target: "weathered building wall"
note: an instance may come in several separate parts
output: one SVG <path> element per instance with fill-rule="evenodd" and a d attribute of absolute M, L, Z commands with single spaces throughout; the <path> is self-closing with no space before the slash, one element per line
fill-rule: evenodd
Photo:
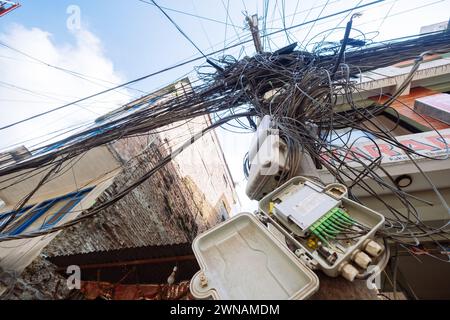
<path fill-rule="evenodd" d="M 2 287 L 4 291 L 0 299 L 17 300 L 43 300 L 68 299 L 74 295 L 74 291 L 69 290 L 65 278 L 60 275 L 55 271 L 56 267 L 47 260 L 40 256 L 34 260 L 20 276 L 10 272 L 4 272 L 0 270 L 0 288 Z M 77 295 L 77 299 L 82 298 L 82 295 Z"/>
<path fill-rule="evenodd" d="M 117 168 L 118 164 L 106 146 L 101 146 L 90 150 L 82 155 L 77 157 L 69 163 L 62 167 L 61 171 L 44 184 L 28 202 L 30 204 L 39 202 L 71 192 L 82 186 L 89 185 L 97 178 L 107 174 Z M 7 204 L 0 211 L 5 212 L 13 209 L 18 202 L 32 191 L 40 181 L 47 173 L 51 167 L 46 170 L 39 169 L 33 169 L 28 172 L 24 170 L 20 172 L 7 175 L 0 178 L 0 198 Z"/>
<path fill-rule="evenodd" d="M 206 134 L 175 157 L 173 161 L 176 168 L 182 177 L 197 187 L 202 194 L 204 199 L 214 210 L 220 214 L 228 215 L 237 203 L 238 199 L 233 180 L 221 148 L 220 143 L 214 131 Z M 199 133 L 204 129 L 212 124 L 208 115 L 197 117 L 187 122 L 175 123 L 163 129 L 171 129 L 165 130 L 160 133 L 169 150 L 174 150 L 187 141 L 190 137 Z"/>
<path fill-rule="evenodd" d="M 198 190 L 192 184 L 189 188 L 175 169 L 173 164 L 169 163 L 149 179 L 118 202 L 93 218 L 88 219 L 64 231 L 46 247 L 45 252 L 48 256 L 66 255 L 149 245 L 167 244 L 191 241 L 198 233 L 207 229 L 219 221 L 220 217 L 215 212 L 204 213 L 200 208 L 205 207 L 192 199 L 202 198 Z M 167 153 L 161 148 L 159 139 L 154 135 L 149 135 L 124 139 L 117 142 L 110 148 L 125 166 L 122 172 L 117 175 L 112 185 L 98 198 L 98 202 L 105 202 L 125 186 L 153 168 Z"/>
<path fill-rule="evenodd" d="M 193 297 L 190 292 L 189 288 L 190 282 L 188 281 L 184 281 L 178 284 L 169 285 L 141 284 L 128 285 L 118 284 L 113 284 L 105 282 L 97 282 L 83 281 L 81 289 L 87 300 L 91 300 L 101 298 L 111 300 L 193 300 Z"/>
<path fill-rule="evenodd" d="M 21 267 L 18 274 L 39 254 L 44 246 L 48 245 L 43 251 L 45 255 L 51 257 L 154 245 L 183 243 L 192 241 L 197 234 L 208 229 L 228 216 L 237 199 L 233 182 L 217 138 L 214 133 L 210 133 L 178 156 L 153 176 L 114 205 L 97 215 L 61 232 L 52 240 L 55 234 L 45 237 L 45 243 L 39 238 L 23 241 L 19 245 Z M 47 185 L 34 200 L 40 201 L 63 192 L 70 192 L 86 184 L 98 185 L 95 180 L 103 181 L 104 175 L 109 174 L 107 184 L 93 197 L 89 194 L 90 204 L 76 210 L 81 211 L 90 207 L 92 203 L 101 203 L 107 201 L 125 187 L 149 171 L 164 157 L 170 153 L 170 147 L 183 142 L 193 134 L 197 133 L 211 123 L 207 116 L 194 119 L 195 123 L 182 126 L 166 134 L 150 134 L 120 140 L 110 145 L 93 149 L 83 157 L 82 166 L 78 165 L 73 172 L 66 173 L 55 183 Z M 35 184 L 27 183 L 10 190 L 5 196 L 9 203 L 25 193 Z M 33 263 L 22 273 L 21 277 L 40 276 L 47 271 L 43 269 L 36 269 Z M 72 219 L 80 213 L 67 214 L 67 219 Z M 163 144 L 161 137 L 166 139 L 176 143 Z M 47 286 L 51 287 L 56 284 L 49 279 Z M 6 262 L 5 257 L 0 253 L 0 262 Z M 39 287 L 33 297 L 38 299 Z M 123 165 L 123 169 L 119 174 L 117 168 Z M 16 287 L 19 297 L 20 287 Z"/>
<path fill-rule="evenodd" d="M 1 243 L 0 252 L 0 268 L 10 272 L 15 272 L 19 274 L 41 253 L 41 250 L 59 233 L 54 233 L 48 235 L 26 239 L 21 239 L 6 241 Z M 117 172 L 114 171 L 108 174 L 104 175 L 105 171 L 99 171 L 95 176 L 91 170 L 90 180 L 90 184 L 86 185 L 74 182 L 72 172 L 68 171 L 65 175 L 67 177 L 61 177 L 57 179 L 60 183 L 52 191 L 52 197 L 64 195 L 66 192 L 76 190 L 75 184 L 82 188 L 89 186 L 95 188 L 73 208 L 71 212 L 67 213 L 59 222 L 61 224 L 66 222 L 75 218 L 84 210 L 92 206 L 95 202 L 97 198 L 112 182 L 113 177 Z M 45 190 L 43 195 L 38 190 L 31 204 L 36 204 L 48 199 L 45 195 Z M 90 162 L 85 162 L 82 158 L 76 165 L 78 169 L 88 167 Z M 36 186 L 34 180 L 30 181 L 26 180 L 21 184 L 29 184 L 22 189 Z M 64 182 L 68 182 L 73 189 L 68 189 Z M 113 158 L 109 152 L 108 162 Z M 116 164 L 113 168 L 118 166 L 119 162 L 115 162 Z M 102 162 L 100 159 L 98 162 Z"/>

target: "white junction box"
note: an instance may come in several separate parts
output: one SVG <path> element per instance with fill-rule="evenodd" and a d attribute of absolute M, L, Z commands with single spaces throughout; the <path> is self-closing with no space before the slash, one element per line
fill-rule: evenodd
<path fill-rule="evenodd" d="M 312 295 L 318 288 L 318 277 L 309 269 L 286 247 L 271 234 L 268 230 L 252 213 L 242 213 L 219 225 L 196 238 L 193 244 L 193 250 L 201 269 L 193 278 L 190 286 L 191 292 L 196 298 L 231 299 L 255 300 L 260 299 L 305 299 Z"/>
<path fill-rule="evenodd" d="M 269 115 L 267 115 L 262 118 L 260 123 L 258 125 L 257 130 L 254 135 L 250 144 L 249 157 L 250 161 L 255 158 L 260 148 L 268 136 L 273 135 L 273 134 L 278 135 L 278 130 L 275 128 Z"/>
<path fill-rule="evenodd" d="M 276 124 L 269 115 L 265 115 L 262 119 L 253 138 L 248 152 L 249 168 L 248 180 L 246 188 L 246 193 L 249 198 L 259 201 L 269 193 L 275 189 L 290 176 L 318 176 L 317 170 L 313 160 L 306 149 L 293 150 L 289 150 L 287 144 L 280 136 Z M 318 129 L 314 125 L 308 124 L 309 130 L 314 134 Z M 289 152 L 293 152 L 298 153 L 294 156 L 290 157 Z"/>
<path fill-rule="evenodd" d="M 242 213 L 222 223 L 200 235 L 193 241 L 193 250 L 201 269 L 193 278 L 190 285 L 191 292 L 197 299 L 240 299 L 244 300 L 289 299 L 307 299 L 319 289 L 319 280 L 313 270 L 320 269 L 327 275 L 333 277 L 340 275 L 352 282 L 358 273 L 364 273 L 370 264 L 374 264 L 381 259 L 382 246 L 373 240 L 376 230 L 384 224 L 384 217 L 374 211 L 346 198 L 347 190 L 342 184 L 333 184 L 322 186 L 304 177 L 295 177 L 264 197 L 259 203 L 259 210 L 258 214 Z"/>
<path fill-rule="evenodd" d="M 248 156 L 250 167 L 248 181 L 246 188 L 246 193 L 250 199 L 260 199 L 278 186 L 282 171 L 289 170 L 287 163 L 287 145 L 279 138 L 278 130 L 273 124 L 270 116 L 266 115 L 262 119 L 253 138 L 249 149 Z"/>
<path fill-rule="evenodd" d="M 292 188 L 283 194 L 278 196 L 274 200 L 274 209 L 277 215 L 278 216 L 287 223 L 291 222 L 298 226 L 303 230 L 305 230 L 322 217 L 323 213 L 327 212 L 337 206 L 338 200 L 326 193 L 322 192 L 322 189 L 313 183 L 306 181 L 302 188 Z"/>
<path fill-rule="evenodd" d="M 356 202 L 346 198 L 347 190 L 345 186 L 337 183 L 322 186 L 304 177 L 299 176 L 288 181 L 262 199 L 259 203 L 259 211 L 266 216 L 268 221 L 276 226 L 280 226 L 286 233 L 288 240 L 304 253 L 307 259 L 317 262 L 320 269 L 329 276 L 334 277 L 339 275 L 346 264 L 351 264 L 356 261 L 355 269 L 359 267 L 360 257 L 368 258 L 364 252 L 372 243 L 370 239 L 374 238 L 376 231 L 383 225 L 385 220 L 384 216 Z M 319 242 L 326 242 L 327 246 L 320 251 L 312 245 L 314 237 Z M 329 234 L 329 238 L 324 239 L 323 234 Z M 327 232 L 318 232 L 323 228 Z M 363 265 L 363 270 L 369 266 Z M 327 254 L 332 254 L 331 259 Z"/>
<path fill-rule="evenodd" d="M 246 193 L 250 199 L 254 199 L 259 200 L 277 187 L 283 170 L 289 170 L 287 163 L 287 146 L 280 140 L 278 136 L 270 135 L 264 141 L 257 155 L 258 159 L 252 161 L 249 174 L 248 181 L 246 188 Z"/>

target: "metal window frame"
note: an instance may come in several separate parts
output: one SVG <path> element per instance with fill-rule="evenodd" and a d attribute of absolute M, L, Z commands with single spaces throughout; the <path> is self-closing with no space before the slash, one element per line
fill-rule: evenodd
<path fill-rule="evenodd" d="M 61 213 L 62 208 L 67 212 L 65 212 L 59 216 L 56 220 L 51 223 L 44 222 L 39 228 L 38 230 L 42 230 L 53 226 L 59 222 L 67 213 L 71 212 L 72 209 L 96 187 L 94 186 L 78 191 L 74 192 L 55 198 L 47 200 L 36 205 L 30 210 L 28 212 L 29 216 L 18 226 L 8 232 L 9 235 L 18 235 L 24 231 L 32 224 L 49 210 L 56 204 L 61 201 L 69 199 L 72 200 L 77 200 L 68 208 L 62 207 L 48 218 L 47 221 L 51 221 L 53 217 Z"/>
<path fill-rule="evenodd" d="M 67 211 L 65 212 L 59 216 L 56 220 L 50 223 L 48 222 L 43 223 L 43 225 L 39 228 L 41 229 L 45 229 L 49 227 L 51 227 L 58 223 L 67 213 L 71 212 L 71 211 L 80 201 L 86 197 L 88 193 L 92 191 L 95 187 L 91 187 L 80 191 L 76 193 L 72 193 L 72 196 L 68 195 L 52 201 L 52 205 L 49 208 L 49 209 L 54 205 L 60 201 L 68 199 L 70 200 L 68 201 L 75 200 L 70 206 L 66 208 L 66 205 L 65 205 L 52 215 L 53 216 L 48 217 L 47 221 L 51 221 L 54 217 L 61 213 L 63 209 Z"/>
<path fill-rule="evenodd" d="M 8 217 L 12 215 L 18 211 L 13 210 L 8 212 L 0 214 L 0 227 L 3 226 L 4 223 L 6 223 Z M 32 205 L 26 206 L 19 210 L 20 211 L 16 214 L 15 219 L 19 218 L 20 217 L 30 209 L 34 207 L 36 205 L 34 204 Z"/>

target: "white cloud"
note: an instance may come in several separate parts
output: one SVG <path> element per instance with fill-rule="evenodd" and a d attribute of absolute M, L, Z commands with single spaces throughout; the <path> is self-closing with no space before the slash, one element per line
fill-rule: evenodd
<path fill-rule="evenodd" d="M 12 47 L 50 64 L 88 76 L 89 82 L 62 71 L 49 67 L 2 46 L 0 48 L 0 127 L 4 126 L 9 124 L 103 90 L 125 81 L 115 69 L 113 63 L 105 56 L 100 39 L 86 29 L 81 29 L 73 32 L 74 43 L 56 44 L 51 34 L 38 28 L 26 28 L 20 25 L 15 25 L 4 33 L 0 33 L 0 41 Z M 91 120 L 131 100 L 131 94 L 124 88 L 121 92 L 116 91 L 85 101 L 79 106 L 72 106 L 5 130 L 0 131 L 0 148 L 2 149 L 18 142 L 41 136 Z M 30 147 L 36 140 L 24 144 Z"/>

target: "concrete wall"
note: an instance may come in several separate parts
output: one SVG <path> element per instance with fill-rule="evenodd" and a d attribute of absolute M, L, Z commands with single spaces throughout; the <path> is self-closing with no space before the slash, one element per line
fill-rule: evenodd
<path fill-rule="evenodd" d="M 361 101 L 381 94 L 393 94 L 404 81 L 412 67 L 410 66 L 402 67 L 390 66 L 383 68 L 377 69 L 372 72 L 367 72 L 362 75 L 359 83 L 357 84 L 358 94 L 355 94 L 353 98 L 361 104 Z M 447 57 L 446 59 L 439 59 L 422 63 L 418 70 L 414 75 L 412 82 L 403 93 L 403 95 L 409 94 L 411 88 L 420 87 L 435 86 L 444 83 L 450 83 L 450 63 Z M 348 104 L 343 104 L 337 109 L 342 110 L 350 109 L 349 108 Z M 338 103 L 343 103 L 343 98 L 339 98 Z"/>
<path fill-rule="evenodd" d="M 13 271 L 19 274 L 40 254 L 43 248 L 47 245 L 57 236 L 59 232 L 29 239 L 23 239 L 0 242 L 0 268 L 7 271 Z M 62 224 L 77 217 L 82 211 L 90 207 L 95 203 L 97 198 L 113 181 L 112 177 L 106 177 L 102 180 L 96 180 L 91 185 L 96 187 L 73 208 L 71 212 L 67 214 L 60 220 L 59 224 Z"/>
<path fill-rule="evenodd" d="M 189 186 L 171 162 L 118 202 L 98 215 L 64 231 L 45 249 L 45 253 L 50 256 L 66 255 L 141 246 L 180 243 L 192 240 L 198 233 L 207 229 L 221 220 L 215 211 L 210 210 L 205 212 L 194 199 L 202 198 L 202 194 L 195 184 Z M 162 158 L 168 154 L 160 145 L 160 141 L 156 135 L 149 135 L 120 140 L 112 146 L 112 151 L 120 156 L 120 161 L 125 164 L 123 171 L 116 177 L 111 185 L 98 199 L 100 203 L 106 201 L 123 188 L 153 168 Z"/>
<path fill-rule="evenodd" d="M 0 271 L 0 293 L 1 299 L 16 300 L 44 300 L 65 299 L 69 299 L 75 292 L 68 289 L 67 280 L 56 272 L 56 267 L 43 257 L 37 257 L 30 265 L 27 269 L 28 270 L 20 275 L 13 273 L 9 273 Z M 79 299 L 83 297 L 80 293 L 74 298 Z"/>
<path fill-rule="evenodd" d="M 35 196 L 30 199 L 30 204 L 39 202 L 72 192 L 87 185 L 92 185 L 94 180 L 110 173 L 118 168 L 120 164 L 106 146 L 102 146 L 91 150 L 83 155 L 76 158 L 64 164 L 60 172 L 39 189 Z M 5 176 L 0 178 L 0 198 L 7 204 L 0 212 L 6 212 L 14 208 L 18 201 L 30 193 L 47 172 L 50 168 L 44 169 L 38 169 L 34 171 L 23 171 Z"/>
<path fill-rule="evenodd" d="M 230 214 L 231 209 L 238 201 L 232 177 L 230 173 L 218 139 L 214 131 L 206 134 L 200 139 L 191 145 L 173 159 L 176 169 L 183 178 L 188 180 L 195 185 L 204 196 L 204 200 L 208 206 L 212 206 L 217 212 L 223 205 Z M 176 123 L 163 129 L 171 129 L 166 131 L 162 131 L 160 134 L 169 151 L 175 150 L 192 136 L 200 132 L 211 124 L 209 116 L 200 116 L 186 123 Z"/>

